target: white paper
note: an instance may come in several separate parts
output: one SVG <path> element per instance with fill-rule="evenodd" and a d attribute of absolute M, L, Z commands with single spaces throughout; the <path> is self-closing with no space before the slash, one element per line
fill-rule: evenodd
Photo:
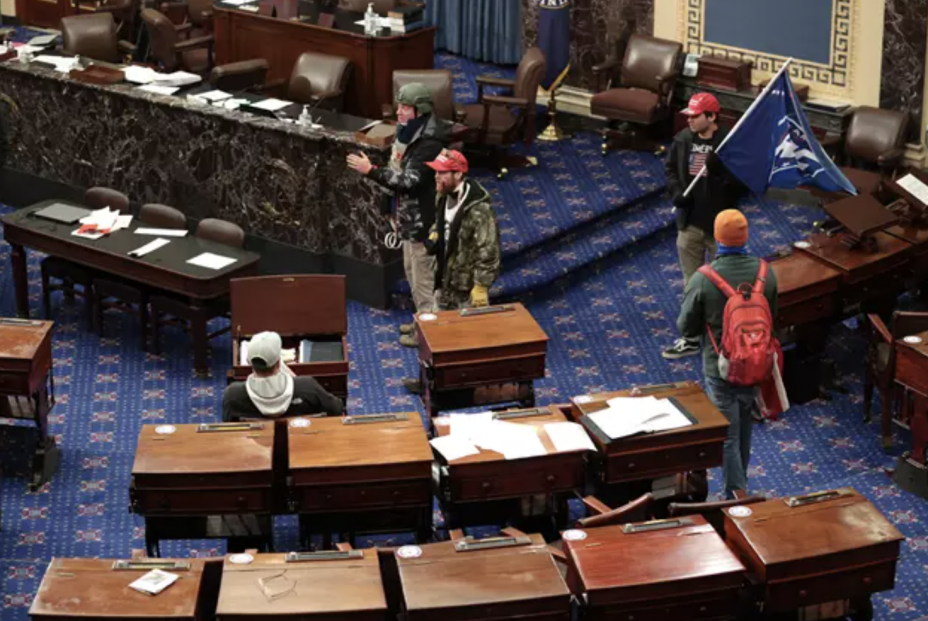
<path fill-rule="evenodd" d="M 56 34 L 48 34 L 36 36 L 29 40 L 27 44 L 31 46 L 46 46 L 54 42 L 58 35 Z"/>
<path fill-rule="evenodd" d="M 88 215 L 80 219 L 80 223 L 84 225 L 95 225 L 99 231 L 104 232 L 112 230 L 116 226 L 119 215 L 119 211 L 111 210 L 107 207 L 101 209 L 95 210 Z"/>
<path fill-rule="evenodd" d="M 538 436 L 535 425 L 514 423 L 502 421 L 494 421 L 492 432 L 496 438 L 497 452 L 502 453 L 507 460 L 518 459 L 547 455 L 547 451 Z"/>
<path fill-rule="evenodd" d="M 222 269 L 236 262 L 239 259 L 219 255 L 207 252 L 188 260 L 187 263 L 190 264 L 211 269 L 218 270 Z"/>
<path fill-rule="evenodd" d="M 67 73 L 76 68 L 77 68 L 79 60 L 77 57 L 65 57 L 46 55 L 40 55 L 34 58 L 35 61 L 53 65 L 58 72 Z"/>
<path fill-rule="evenodd" d="M 241 341 L 239 346 L 240 350 L 240 360 L 239 364 L 245 366 L 250 365 L 250 361 L 248 357 L 248 352 L 250 341 L 244 340 Z"/>
<path fill-rule="evenodd" d="M 896 183 L 901 187 L 907 191 L 924 204 L 928 206 L 928 186 L 912 174 L 908 174 L 896 180 Z"/>
<path fill-rule="evenodd" d="M 609 438 L 616 439 L 642 433 L 650 433 L 674 429 L 692 425 L 691 421 L 668 399 L 658 399 L 651 396 L 638 398 L 617 398 L 608 400 L 609 408 L 587 415 Z"/>
<path fill-rule="evenodd" d="M 364 132 L 373 127 L 383 123 L 384 122 L 380 120 L 376 120 L 369 123 L 358 130 L 358 132 Z"/>
<path fill-rule="evenodd" d="M 111 232 L 114 231 L 126 228 L 130 225 L 133 217 L 131 214 L 126 214 L 124 215 L 119 215 L 116 220 Z"/>
<path fill-rule="evenodd" d="M 235 6 L 239 6 L 245 4 L 255 1 L 256 0 L 222 0 L 222 3 Z"/>
<path fill-rule="evenodd" d="M 169 573 L 159 569 L 153 569 L 127 586 L 141 592 L 152 595 L 156 595 L 161 592 L 179 579 L 179 575 Z"/>
<path fill-rule="evenodd" d="M 216 107 L 221 107 L 230 110 L 237 110 L 241 105 L 250 103 L 250 100 L 242 98 L 234 98 L 215 103 Z"/>
<path fill-rule="evenodd" d="M 239 10 L 247 11 L 252 12 L 258 12 L 259 10 L 259 6 L 257 5 L 251 4 L 249 5 L 239 6 Z"/>
<path fill-rule="evenodd" d="M 479 454 L 479 450 L 468 440 L 459 436 L 447 435 L 430 440 L 430 444 L 449 462 L 469 456 Z"/>
<path fill-rule="evenodd" d="M 179 90 L 179 87 L 171 86 L 165 86 L 153 83 L 149 83 L 142 86 L 137 87 L 138 90 L 164 95 L 172 95 Z"/>
<path fill-rule="evenodd" d="M 273 112 L 284 108 L 292 104 L 291 102 L 277 99 L 275 98 L 270 98 L 250 105 L 255 108 L 271 111 Z"/>
<path fill-rule="evenodd" d="M 169 74 L 164 74 L 156 73 L 153 81 L 159 84 L 167 86 L 185 86 L 199 83 L 202 79 L 199 75 L 181 71 L 176 71 Z"/>
<path fill-rule="evenodd" d="M 36 46 L 25 44 L 16 46 L 16 45 L 13 46 L 16 51 L 18 55 L 26 53 L 35 53 L 40 52 L 45 50 L 45 48 L 41 46 Z"/>
<path fill-rule="evenodd" d="M 134 234 L 170 237 L 185 237 L 189 232 L 185 229 L 170 229 L 154 228 L 140 227 L 134 230 Z"/>
<path fill-rule="evenodd" d="M 159 74 L 151 68 L 134 65 L 129 65 L 123 69 L 125 80 L 132 83 L 141 84 L 147 84 L 155 80 L 155 79 Z"/>
<path fill-rule="evenodd" d="M 141 257 L 168 244 L 171 240 L 160 238 L 158 238 L 129 253 L 128 254 L 137 258 Z"/>
<path fill-rule="evenodd" d="M 213 102 L 219 101 L 231 98 L 232 94 L 226 92 L 221 90 L 214 90 L 207 92 L 201 93 L 194 96 L 200 98 Z"/>
<path fill-rule="evenodd" d="M 544 429 L 555 448 L 559 452 L 564 452 L 586 450 L 595 451 L 594 445 L 583 427 L 577 423 L 569 422 L 559 422 L 557 423 L 548 423 L 544 424 Z"/>
<path fill-rule="evenodd" d="M 493 412 L 484 412 L 471 414 L 455 413 L 449 414 L 450 433 L 467 440 L 472 441 L 476 438 L 481 437 L 479 431 L 481 427 L 493 424 Z"/>

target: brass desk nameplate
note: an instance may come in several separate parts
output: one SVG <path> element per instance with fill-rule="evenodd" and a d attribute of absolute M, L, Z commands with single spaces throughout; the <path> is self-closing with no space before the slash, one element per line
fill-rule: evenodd
<path fill-rule="evenodd" d="M 494 306 L 489 306 L 473 308 L 466 308 L 459 311 L 460 316 L 464 317 L 484 315 L 505 312 L 513 310 L 513 307 L 505 305 L 498 305 Z"/>
<path fill-rule="evenodd" d="M 404 421 L 408 420 L 408 415 L 403 413 L 399 414 L 362 415 L 356 416 L 352 416 L 350 415 L 342 417 L 342 425 L 365 424 L 387 422 L 391 422 Z"/>
<path fill-rule="evenodd" d="M 468 538 L 461 540 L 455 542 L 454 547 L 456 552 L 465 552 L 499 548 L 515 547 L 527 545 L 531 544 L 531 539 L 526 536 L 519 536 L 517 537 L 498 537 L 475 540 Z"/>
<path fill-rule="evenodd" d="M 836 499 L 845 496 L 850 495 L 849 492 L 840 490 L 829 490 L 801 496 L 796 496 L 785 499 L 786 504 L 792 508 L 804 506 Z"/>
<path fill-rule="evenodd" d="M 286 555 L 285 562 L 290 563 L 315 562 L 320 561 L 342 560 L 364 558 L 364 554 L 362 550 L 350 550 L 348 551 L 330 551 L 308 552 L 291 552 Z"/>
<path fill-rule="evenodd" d="M 636 534 L 691 526 L 695 523 L 689 518 L 672 519 L 656 520 L 646 522 L 625 524 L 622 529 L 624 534 Z"/>
<path fill-rule="evenodd" d="M 123 571 L 149 571 L 155 569 L 177 571 L 186 571 L 190 569 L 190 563 L 186 561 L 173 561 L 150 559 L 144 560 L 117 560 L 113 562 L 112 570 Z"/>
<path fill-rule="evenodd" d="M 198 426 L 197 431 L 199 433 L 234 432 L 247 431 L 264 429 L 264 423 L 252 422 L 243 422 L 239 423 L 203 423 Z"/>

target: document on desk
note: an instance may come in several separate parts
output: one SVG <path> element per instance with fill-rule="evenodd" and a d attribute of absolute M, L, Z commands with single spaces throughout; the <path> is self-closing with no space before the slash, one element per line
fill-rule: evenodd
<path fill-rule="evenodd" d="M 56 72 L 67 73 L 76 68 L 77 68 L 79 60 L 77 57 L 65 57 L 46 55 L 39 55 L 33 60 L 55 66 Z"/>
<path fill-rule="evenodd" d="M 270 111 L 273 112 L 280 110 L 292 104 L 292 102 L 282 100 L 274 98 L 270 98 L 259 102 L 251 104 L 252 107 Z"/>
<path fill-rule="evenodd" d="M 187 261 L 188 264 L 194 265 L 215 270 L 220 270 L 236 262 L 238 259 L 207 252 L 199 255 Z"/>
<path fill-rule="evenodd" d="M 928 186 L 918 178 L 911 174 L 908 174 L 896 180 L 897 184 L 908 192 L 925 205 L 928 205 Z"/>
<path fill-rule="evenodd" d="M 234 6 L 238 6 L 256 1 L 254 0 L 222 0 L 221 3 L 230 5 Z"/>
<path fill-rule="evenodd" d="M 581 425 L 571 422 L 544 423 L 544 429 L 555 448 L 559 452 L 581 451 L 586 450 L 595 451 L 596 449 L 586 431 Z"/>
<path fill-rule="evenodd" d="M 125 79 L 126 81 L 137 84 L 147 84 L 155 80 L 159 74 L 151 68 L 134 65 L 129 65 L 123 70 Z"/>
<path fill-rule="evenodd" d="M 36 36 L 30 39 L 26 44 L 33 46 L 46 46 L 52 43 L 56 40 L 59 35 L 57 34 L 48 34 L 46 35 L 42 35 Z"/>
<path fill-rule="evenodd" d="M 430 440 L 431 446 L 436 450 L 449 462 L 469 456 L 479 454 L 479 451 L 475 445 L 465 438 L 459 436 L 447 435 Z"/>
<path fill-rule="evenodd" d="M 685 427 L 693 424 L 687 416 L 675 406 L 671 400 L 649 397 L 631 398 L 620 397 L 609 400 L 607 409 L 589 414 L 588 416 L 610 439 L 617 439 L 643 433 L 652 433 Z"/>
<path fill-rule="evenodd" d="M 196 95 L 191 95 L 191 96 L 207 100 L 207 101 L 214 102 L 225 100 L 233 97 L 233 95 L 224 91 L 220 90 L 213 90 L 204 93 L 200 93 Z"/>
<path fill-rule="evenodd" d="M 488 425 L 492 425 L 494 420 L 492 412 L 470 413 L 469 414 L 459 413 L 454 413 L 450 414 L 450 434 L 472 441 L 477 438 L 481 437 L 482 432 L 482 428 Z"/>
<path fill-rule="evenodd" d="M 167 86 L 154 83 L 150 83 L 137 87 L 137 90 L 163 95 L 172 95 L 178 91 L 180 87 L 172 86 Z"/>
<path fill-rule="evenodd" d="M 128 255 L 137 258 L 142 257 L 168 244 L 171 240 L 160 238 L 158 238 L 128 253 Z"/>
<path fill-rule="evenodd" d="M 134 230 L 134 234 L 170 237 L 185 237 L 189 232 L 185 229 L 170 229 L 154 228 L 140 227 Z"/>

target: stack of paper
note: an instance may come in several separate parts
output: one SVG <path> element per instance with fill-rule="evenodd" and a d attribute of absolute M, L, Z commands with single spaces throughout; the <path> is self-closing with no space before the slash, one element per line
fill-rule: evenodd
<path fill-rule="evenodd" d="M 59 35 L 57 34 L 47 34 L 43 35 L 40 35 L 33 37 L 29 40 L 27 44 L 31 46 L 40 47 L 47 46 L 51 44 L 56 40 Z"/>
<path fill-rule="evenodd" d="M 564 452 L 588 450 L 592 451 L 596 450 L 589 436 L 586 431 L 581 425 L 571 422 L 560 422 L 556 423 L 548 423 L 544 425 L 544 429 L 555 448 L 558 452 Z"/>
<path fill-rule="evenodd" d="M 516 459 L 546 455 L 547 452 L 539 437 L 535 426 L 495 420 L 492 412 L 473 414 L 453 414 L 449 415 L 450 425 L 450 434 L 431 443 L 449 461 L 465 456 L 478 453 L 477 448 L 500 453 L 507 459 Z"/>
<path fill-rule="evenodd" d="M 111 210 L 107 207 L 102 209 L 93 211 L 90 215 L 86 216 L 80 220 L 82 226 L 78 229 L 72 232 L 72 235 L 92 239 L 98 239 L 107 234 L 123 228 L 127 228 L 131 222 L 132 218 L 132 214 L 120 215 L 119 211 Z"/>
<path fill-rule="evenodd" d="M 179 576 L 176 574 L 172 574 L 159 569 L 153 569 L 127 586 L 148 595 L 157 595 L 172 584 L 178 580 Z"/>
<path fill-rule="evenodd" d="M 658 399 L 652 396 L 638 398 L 618 397 L 607 401 L 609 408 L 587 415 L 610 438 L 615 439 L 643 433 L 651 433 L 685 427 L 693 424 L 688 417 L 675 406 L 673 402 L 667 399 Z"/>
<path fill-rule="evenodd" d="M 126 81 L 138 84 L 148 84 L 155 83 L 159 85 L 167 87 L 171 86 L 178 87 L 198 83 L 203 79 L 199 76 L 188 72 L 179 71 L 168 74 L 159 73 L 151 68 L 133 65 L 129 65 L 123 70 Z"/>
<path fill-rule="evenodd" d="M 78 67 L 79 63 L 79 59 L 76 57 L 65 57 L 46 55 L 39 55 L 34 59 L 35 61 L 53 65 L 56 71 L 63 73 L 68 73 Z"/>

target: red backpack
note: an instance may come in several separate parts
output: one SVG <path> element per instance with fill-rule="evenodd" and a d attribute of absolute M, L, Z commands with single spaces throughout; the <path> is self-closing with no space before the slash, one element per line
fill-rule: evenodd
<path fill-rule="evenodd" d="M 721 350 L 715 340 L 711 328 L 707 325 L 708 334 L 713 346 L 719 357 L 718 367 L 721 378 L 738 386 L 757 386 L 770 376 L 774 361 L 774 352 L 780 347 L 773 333 L 773 323 L 770 308 L 763 291 L 769 266 L 761 259 L 753 287 L 748 287 L 747 283 L 740 285 L 736 292 L 711 266 L 705 265 L 698 270 L 705 276 L 728 298 L 724 310 L 722 327 Z"/>

